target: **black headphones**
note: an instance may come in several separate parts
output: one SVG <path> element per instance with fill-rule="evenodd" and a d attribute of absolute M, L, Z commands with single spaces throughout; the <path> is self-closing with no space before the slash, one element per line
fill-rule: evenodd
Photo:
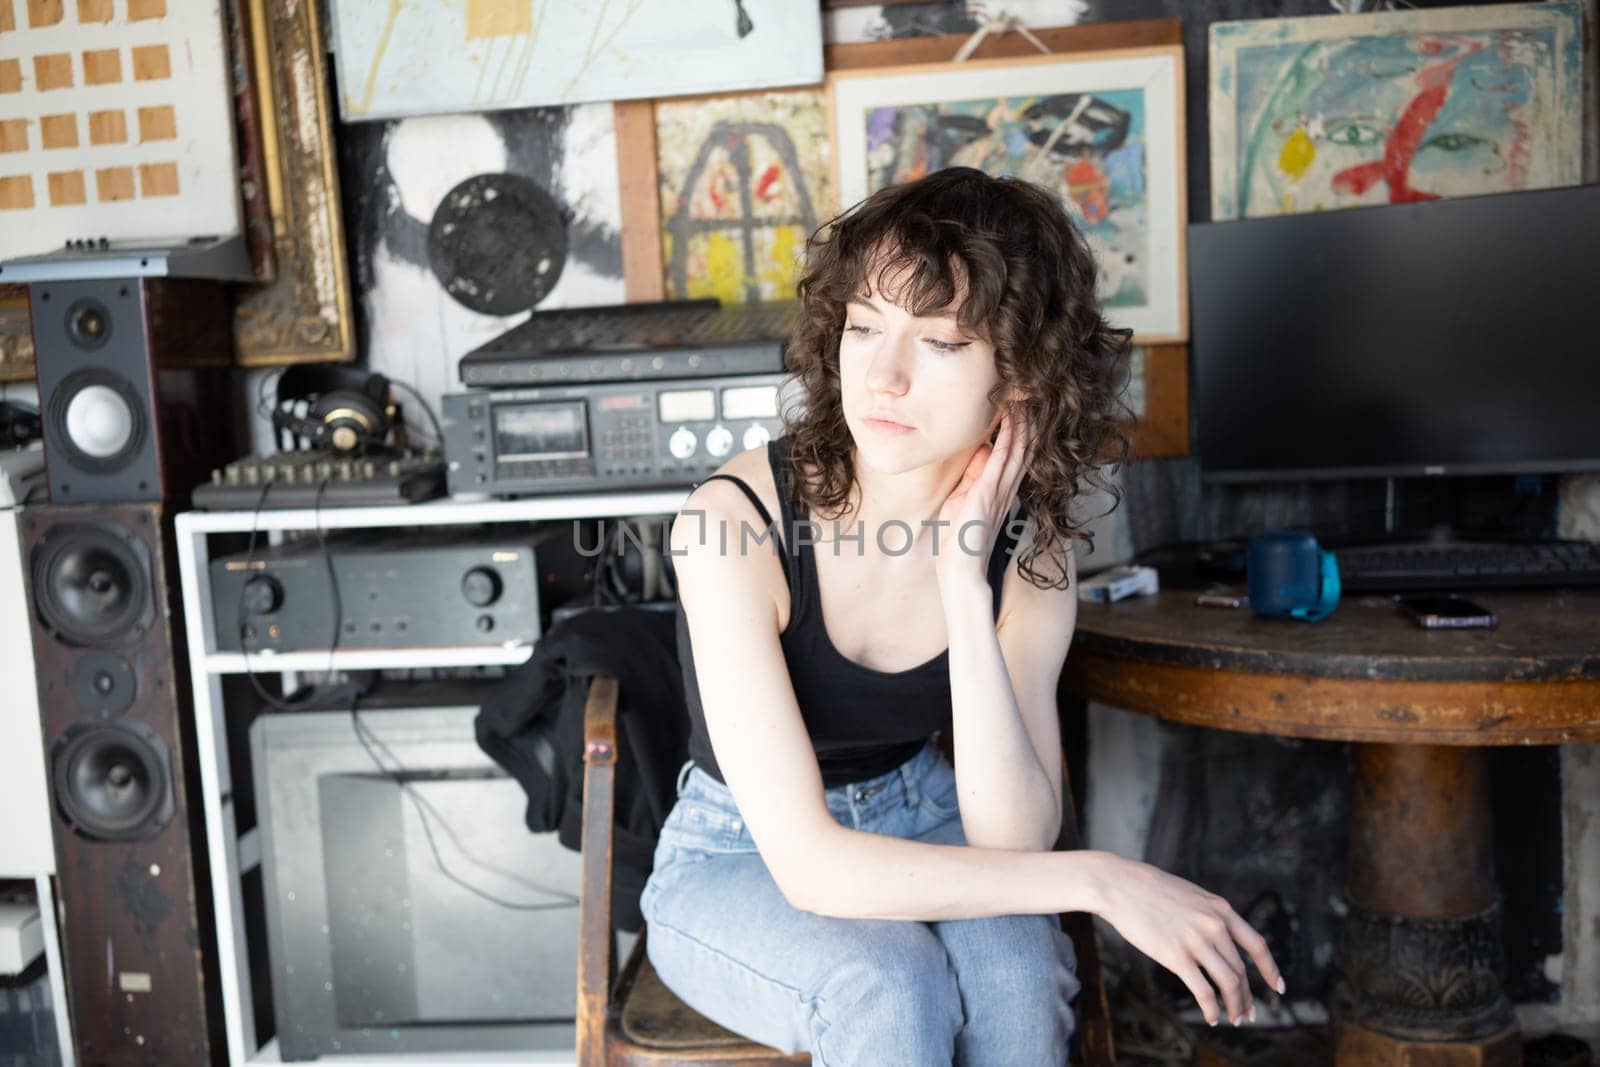
<path fill-rule="evenodd" d="M 326 449 L 342 453 L 360 452 L 386 443 L 396 412 L 390 397 L 390 382 L 384 375 L 342 365 L 309 363 L 290 366 L 277 380 L 277 402 L 271 417 L 285 451 L 299 448 Z M 307 405 L 302 415 L 295 410 L 301 401 Z"/>
<path fill-rule="evenodd" d="M 0 448 L 21 448 L 42 436 L 40 417 L 37 410 L 9 400 L 0 400 Z"/>

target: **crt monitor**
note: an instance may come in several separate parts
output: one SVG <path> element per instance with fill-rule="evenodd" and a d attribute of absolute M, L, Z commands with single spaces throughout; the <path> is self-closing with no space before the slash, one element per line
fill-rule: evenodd
<path fill-rule="evenodd" d="M 1196 453 L 1207 481 L 1260 481 L 1310 477 L 1407 476 L 1600 470 L 1600 257 L 1600 186 L 1585 186 L 1192 225 L 1188 228 Z"/>
<path fill-rule="evenodd" d="M 273 1011 L 278 1043 L 275 1057 L 287 1062 L 337 1055 L 415 1056 L 571 1050 L 576 1016 L 577 902 L 580 856 L 560 846 L 556 833 L 530 834 L 523 820 L 528 796 L 478 746 L 473 728 L 478 704 L 362 710 L 358 719 L 348 710 L 261 714 L 249 728 L 259 823 Z"/>

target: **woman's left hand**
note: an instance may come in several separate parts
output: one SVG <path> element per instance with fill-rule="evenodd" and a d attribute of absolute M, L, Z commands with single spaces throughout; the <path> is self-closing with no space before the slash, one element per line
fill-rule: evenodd
<path fill-rule="evenodd" d="M 942 589 L 954 589 L 961 583 L 986 584 L 988 558 L 1016 497 L 1031 445 L 1025 422 L 1018 416 L 1016 407 L 1008 404 L 1002 409 L 995 443 L 981 442 L 940 511 L 939 519 L 948 524 L 942 527 L 935 562 L 937 578 Z"/>

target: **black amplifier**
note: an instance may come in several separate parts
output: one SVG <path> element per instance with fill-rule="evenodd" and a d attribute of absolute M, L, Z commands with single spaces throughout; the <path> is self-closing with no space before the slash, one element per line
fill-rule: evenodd
<path fill-rule="evenodd" d="M 521 495 L 597 490 L 654 489 L 683 486 L 704 478 L 734 453 L 759 446 L 782 433 L 782 413 L 801 391 L 799 381 L 783 374 L 755 374 L 687 379 L 562 385 L 449 394 L 442 398 L 448 489 L 455 496 L 482 494 Z"/>
<path fill-rule="evenodd" d="M 496 538 L 438 530 L 374 531 L 326 536 L 337 586 L 336 604 L 324 554 L 315 536 L 212 560 L 210 569 L 217 647 L 220 651 L 280 652 L 329 649 L 337 609 L 339 620 L 338 648 L 371 650 L 437 646 L 492 646 L 535 642 L 541 633 L 535 543 L 571 532 L 564 523 L 535 535 L 503 534 Z"/>
<path fill-rule="evenodd" d="M 724 306 L 712 297 L 701 299 L 534 311 L 524 322 L 461 358 L 457 366 L 462 384 L 470 388 L 515 388 L 538 385 L 674 379 L 782 372 L 786 343 L 800 314 L 797 300 Z"/>

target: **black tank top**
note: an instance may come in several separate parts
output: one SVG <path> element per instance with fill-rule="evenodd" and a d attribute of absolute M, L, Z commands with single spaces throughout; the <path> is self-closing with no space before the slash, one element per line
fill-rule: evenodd
<path fill-rule="evenodd" d="M 781 524 L 773 541 L 784 570 L 791 599 L 790 617 L 779 637 L 797 701 L 816 753 L 825 789 L 884 774 L 916 754 L 934 730 L 950 728 L 953 713 L 947 651 L 906 671 L 884 672 L 848 660 L 834 647 L 825 629 L 812 547 L 802 538 L 789 547 L 796 520 L 787 492 L 787 437 L 771 441 L 768 454 L 781 507 Z M 688 753 L 695 763 L 719 782 L 723 781 L 706 731 L 687 623 L 680 603 L 676 613 L 677 646 L 691 726 Z M 1013 517 L 1002 529 L 988 561 L 987 574 L 997 619 L 1003 580 L 1018 525 Z M 751 486 L 733 475 L 712 475 L 738 484 L 770 531 L 774 521 Z"/>

